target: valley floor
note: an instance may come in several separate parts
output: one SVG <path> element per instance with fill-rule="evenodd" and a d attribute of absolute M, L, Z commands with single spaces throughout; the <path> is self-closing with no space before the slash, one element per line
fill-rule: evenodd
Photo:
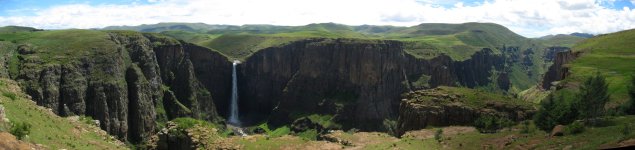
<path fill-rule="evenodd" d="M 539 130 L 532 124 L 526 125 L 522 123 L 513 127 L 502 129 L 496 133 L 490 134 L 480 133 L 474 127 L 454 126 L 417 130 L 408 132 L 399 138 L 380 132 L 346 132 L 338 130 L 320 136 L 319 140 L 308 140 L 299 136 L 287 135 L 271 138 L 264 134 L 259 134 L 244 136 L 221 137 L 214 139 L 197 139 L 202 141 L 211 140 L 215 142 L 203 142 L 211 145 L 198 145 L 204 148 L 257 149 L 329 149 L 333 150 L 346 149 L 356 150 L 361 149 L 450 149 L 601 149 L 631 146 L 635 146 L 635 134 L 633 134 L 635 116 L 620 116 L 608 118 L 604 125 L 596 127 L 587 127 L 582 133 L 571 135 L 565 133 L 563 136 L 551 136 L 547 133 Z M 443 131 L 438 141 L 435 137 L 435 132 L 440 129 Z M 197 137 L 194 132 L 190 132 L 193 137 Z"/>

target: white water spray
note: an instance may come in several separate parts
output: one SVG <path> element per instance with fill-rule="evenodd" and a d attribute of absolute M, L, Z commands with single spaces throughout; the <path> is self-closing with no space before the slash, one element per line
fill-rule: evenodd
<path fill-rule="evenodd" d="M 233 61 L 232 80 L 232 91 L 230 108 L 229 121 L 229 123 L 236 126 L 240 126 L 239 114 L 238 105 L 238 96 L 237 79 L 236 66 L 241 62 L 237 60 L 235 60 Z"/>

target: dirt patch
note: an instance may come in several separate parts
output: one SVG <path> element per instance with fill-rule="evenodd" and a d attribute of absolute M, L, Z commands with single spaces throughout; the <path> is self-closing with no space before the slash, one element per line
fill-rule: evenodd
<path fill-rule="evenodd" d="M 30 143 L 24 142 L 16 139 L 16 137 L 6 132 L 0 132 L 0 149 L 11 150 L 22 150 L 43 149 L 39 147 Z"/>
<path fill-rule="evenodd" d="M 385 133 L 375 132 L 359 132 L 351 134 L 338 130 L 323 136 L 324 139 L 333 143 L 338 143 L 338 145 L 345 146 L 345 149 L 363 149 L 368 146 L 380 144 L 385 143 L 392 143 L 397 142 L 400 140 L 397 138 L 389 135 Z"/>
<path fill-rule="evenodd" d="M 299 149 L 308 150 L 340 150 L 344 149 L 344 146 L 340 145 L 340 144 L 323 141 L 311 141 L 305 144 L 289 147 L 284 147 L 280 149 L 285 150 L 295 150 Z"/>
<path fill-rule="evenodd" d="M 437 130 L 438 129 L 421 129 L 423 130 L 419 130 L 409 131 L 402 135 L 402 138 L 406 138 L 421 139 L 421 140 L 433 138 Z M 445 137 L 462 134 L 474 132 L 478 131 L 474 127 L 460 126 L 448 126 L 450 127 L 446 127 L 440 128 L 443 130 L 443 134 L 441 134 Z"/>
<path fill-rule="evenodd" d="M 635 148 L 635 139 L 630 139 L 618 143 L 610 144 L 606 144 L 599 147 L 598 149 L 631 149 Z"/>

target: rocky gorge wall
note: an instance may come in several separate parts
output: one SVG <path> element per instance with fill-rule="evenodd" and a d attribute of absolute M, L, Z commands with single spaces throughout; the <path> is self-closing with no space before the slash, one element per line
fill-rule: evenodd
<path fill-rule="evenodd" d="M 545 74 L 541 83 L 540 82 L 542 89 L 548 90 L 553 86 L 552 82 L 558 81 L 564 79 L 568 74 L 568 68 L 564 65 L 574 60 L 579 54 L 580 53 L 574 53 L 570 51 L 562 51 L 564 52 L 560 52 L 556 53 L 554 60 L 554 63 L 550 66 L 548 70 Z"/>
<path fill-rule="evenodd" d="M 178 41 L 154 35 L 137 33 L 131 34 L 112 32 L 107 40 L 114 43 L 113 47 L 107 47 L 116 50 L 108 52 L 98 50 L 107 48 L 101 47 L 93 48 L 89 55 L 72 57 L 67 62 L 47 62 L 38 58 L 44 55 L 28 44 L 23 45 L 18 48 L 18 74 L 12 78 L 18 81 L 25 92 L 31 96 L 39 105 L 51 108 L 53 112 L 61 116 L 78 115 L 86 115 L 100 121 L 101 128 L 123 140 L 135 142 L 145 141 L 148 137 L 156 132 L 156 125 L 157 117 L 164 115 L 160 109 L 164 112 L 176 112 L 183 111 L 188 112 L 180 115 L 168 114 L 170 118 L 181 116 L 188 116 L 213 120 L 218 118 L 212 98 L 221 98 L 226 93 L 211 94 L 211 89 L 222 92 L 221 88 L 225 87 L 223 76 L 211 76 L 201 81 L 196 76 L 208 76 L 208 72 L 225 73 L 223 69 L 230 66 L 229 61 L 219 53 Z M 168 104 L 182 105 L 183 107 L 174 106 Z"/>
<path fill-rule="evenodd" d="M 502 68 L 505 62 L 502 55 L 496 54 L 491 49 L 483 49 L 466 60 L 456 61 L 444 55 L 429 59 L 418 59 L 404 51 L 402 42 L 385 40 L 329 39 L 316 38 L 297 41 L 261 50 L 248 57 L 237 67 L 241 118 L 248 124 L 267 120 L 273 124 L 288 124 L 300 117 L 312 114 L 334 115 L 334 122 L 342 124 L 344 128 L 356 128 L 364 130 L 383 130 L 382 122 L 387 119 L 399 116 L 400 97 L 403 92 L 444 85 L 473 87 L 486 85 L 495 81 L 499 83 L 509 83 Z M 157 132 L 156 122 L 165 121 L 178 117 L 191 117 L 213 121 L 218 121 L 227 116 L 231 83 L 232 60 L 210 49 L 154 34 L 118 32 L 109 32 L 109 41 L 115 43 L 111 51 L 99 51 L 100 47 L 93 49 L 88 55 L 72 57 L 70 61 L 53 63 L 37 59 L 44 54 L 27 44 L 17 47 L 19 72 L 13 77 L 38 104 L 52 109 L 55 113 L 63 116 L 74 115 L 87 115 L 101 121 L 101 128 L 123 140 L 135 142 L 146 141 L 149 136 Z"/>
<path fill-rule="evenodd" d="M 386 119 L 397 117 L 398 113 L 400 96 L 403 92 L 419 88 L 428 88 L 443 85 L 455 86 L 460 85 L 471 87 L 486 85 L 492 82 L 489 77 L 498 72 L 492 70 L 501 70 L 504 63 L 501 55 L 494 54 L 490 49 L 484 49 L 474 54 L 471 58 L 464 61 L 455 61 L 444 55 L 428 60 L 416 58 L 404 52 L 402 43 L 396 41 L 374 40 L 328 39 L 311 39 L 291 43 L 283 46 L 268 48 L 255 53 L 240 65 L 239 89 L 241 99 L 240 104 L 241 114 L 259 114 L 255 116 L 242 116 L 254 122 L 259 122 L 267 118 L 270 123 L 281 125 L 289 123 L 301 116 L 315 113 L 334 115 L 336 122 L 343 124 L 344 128 L 356 128 L 364 130 L 383 130 L 382 122 Z M 418 79 L 424 76 L 429 77 L 425 82 L 429 87 L 415 87 L 413 79 Z"/>

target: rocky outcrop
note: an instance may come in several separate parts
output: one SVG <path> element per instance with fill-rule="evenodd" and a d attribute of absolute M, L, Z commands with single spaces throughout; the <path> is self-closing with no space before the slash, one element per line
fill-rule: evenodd
<path fill-rule="evenodd" d="M 549 47 L 544 50 L 546 50 L 544 56 L 543 56 L 545 60 L 551 62 L 555 60 L 557 56 L 558 53 L 569 51 L 572 50 L 568 47 L 564 47 L 554 46 L 553 47 Z"/>
<path fill-rule="evenodd" d="M 57 114 L 64 116 L 71 115 L 88 115 L 100 121 L 101 128 L 123 140 L 134 142 L 146 141 L 148 137 L 156 132 L 156 119 L 158 114 L 155 107 L 160 106 L 174 113 L 169 116 L 176 117 L 185 116 L 218 121 L 219 117 L 213 99 L 226 99 L 226 90 L 221 89 L 232 85 L 224 82 L 230 74 L 227 68 L 231 68 L 231 63 L 222 55 L 214 51 L 153 34 L 149 34 L 122 32 L 109 32 L 107 38 L 97 44 L 105 44 L 91 49 L 80 55 L 68 55 L 61 59 L 52 61 L 39 58 L 46 55 L 46 51 L 36 50 L 37 46 L 23 45 L 18 48 L 18 67 L 19 73 L 11 77 L 16 79 L 37 104 L 50 108 Z M 179 110 L 184 107 L 187 111 Z"/>
<path fill-rule="evenodd" d="M 399 110 L 399 118 L 397 124 L 397 134 L 401 135 L 407 131 L 413 130 L 422 129 L 428 126 L 470 125 L 479 117 L 485 115 L 502 117 L 517 121 L 529 118 L 533 112 L 533 108 L 528 104 L 522 104 L 520 100 L 516 100 L 503 96 L 490 95 L 469 89 L 454 88 L 446 87 L 442 87 L 428 90 L 421 90 L 405 94 L 404 98 L 401 102 Z"/>
<path fill-rule="evenodd" d="M 561 52 L 557 53 L 554 61 L 552 65 L 545 74 L 542 81 L 541 85 L 542 89 L 546 89 L 546 90 L 550 89 L 553 85 L 552 82 L 559 81 L 563 79 L 569 74 L 568 69 L 569 68 L 564 65 L 572 61 L 576 58 L 579 53 L 574 53 L 570 51 L 564 51 L 566 52 Z"/>

